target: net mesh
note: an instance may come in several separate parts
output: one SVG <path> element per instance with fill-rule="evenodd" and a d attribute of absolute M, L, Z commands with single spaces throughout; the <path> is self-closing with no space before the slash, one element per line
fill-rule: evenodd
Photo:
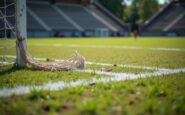
<path fill-rule="evenodd" d="M 16 34 L 15 29 L 15 4 L 14 0 L 0 0 L 0 65 L 4 65 L 8 64 L 13 61 L 15 60 L 13 60 L 8 58 L 7 56 L 10 52 L 15 55 L 15 42 L 12 40 L 8 40 L 11 38 L 15 37 Z"/>
<path fill-rule="evenodd" d="M 30 65 L 32 68 L 44 70 L 49 70 L 53 71 L 60 70 L 71 70 L 80 69 L 84 69 L 85 65 L 85 58 L 77 52 L 76 52 L 74 56 L 68 59 L 62 61 L 58 63 L 49 63 L 39 62 L 33 59 L 31 55 L 26 51 L 25 50 L 23 43 L 24 42 L 17 41 L 18 48 L 19 46 L 22 51 L 21 52 L 22 59 L 23 58 L 25 58 L 28 65 Z"/>
<path fill-rule="evenodd" d="M 15 29 L 15 4 L 14 0 L 1 0 L 0 3 L 0 34 L 1 32 L 0 37 L 9 38 L 14 36 L 14 38 L 16 34 Z"/>
<path fill-rule="evenodd" d="M 16 45 L 14 44 L 13 46 L 12 44 L 8 46 L 9 42 L 10 41 L 5 41 L 1 40 L 0 43 L 1 47 L 0 48 L 4 50 L 0 51 L 1 57 L 0 55 L 1 59 L 2 57 L 0 65 L 8 64 L 6 59 L 7 59 L 6 55 L 1 56 L 3 55 L 6 51 L 7 53 L 7 49 L 15 49 L 15 46 L 19 47 L 21 59 L 25 59 L 25 60 L 27 67 L 31 67 L 36 69 L 47 70 L 53 70 L 51 71 L 58 70 L 66 70 L 83 69 L 85 66 L 85 58 L 77 52 L 76 52 L 74 56 L 68 59 L 61 61 L 62 62 L 53 63 L 39 62 L 33 58 L 32 57 L 25 48 L 25 46 L 23 42 L 26 39 L 20 38 L 20 37 L 16 32 L 17 27 L 16 24 L 16 5 L 15 0 L 0 0 L 0 38 L 3 38 L 7 40 L 7 38 L 17 37 L 16 41 Z M 15 65 L 17 65 L 16 63 Z M 5 43 L 6 42 L 8 43 Z"/>

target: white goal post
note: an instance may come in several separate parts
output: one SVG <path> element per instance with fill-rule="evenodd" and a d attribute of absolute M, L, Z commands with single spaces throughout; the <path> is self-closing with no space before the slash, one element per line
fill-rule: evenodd
<path fill-rule="evenodd" d="M 26 50 L 27 45 L 26 47 L 27 31 L 27 25 L 26 21 L 27 21 L 26 15 L 27 17 L 26 10 L 26 0 L 15 0 L 16 2 L 15 11 L 16 9 L 16 38 L 17 36 L 16 43 L 16 62 L 17 66 L 22 67 L 26 67 L 26 56 L 23 56 L 27 54 L 26 53 L 22 53 L 23 49 L 22 51 L 18 44 L 18 42 L 22 42 L 24 50 L 25 52 Z"/>
<path fill-rule="evenodd" d="M 0 19 L 3 19 L 4 27 L 0 29 L 4 30 L 4 38 L 6 38 L 6 34 L 7 34 L 6 30 L 11 30 L 11 32 L 13 32 L 16 38 L 16 65 L 19 67 L 27 67 L 27 65 L 29 65 L 34 68 L 44 70 L 64 70 L 83 69 L 85 66 L 85 58 L 78 53 L 76 52 L 74 56 L 68 59 L 63 60 L 62 62 L 56 63 L 57 62 L 50 63 L 38 62 L 34 60 L 27 50 L 27 43 L 26 45 L 27 39 L 27 13 L 26 9 L 27 9 L 26 5 L 26 0 L 2 0 L 4 1 L 0 1 L 0 3 L 2 3 L 5 5 L 0 4 Z M 9 17 L 13 17 L 15 22 L 15 24 L 12 24 L 10 20 L 7 18 L 11 18 Z M 7 11 L 9 12 L 13 12 L 13 14 L 11 15 L 6 13 Z M 14 9 L 10 8 L 10 6 L 14 6 Z M 1 22 L 0 24 L 1 26 Z"/>
<path fill-rule="evenodd" d="M 20 67 L 26 67 L 26 47 L 27 31 L 26 16 L 27 18 L 26 11 L 26 0 L 1 0 L 0 3 L 0 37 L 7 38 L 9 38 L 11 33 L 13 33 L 13 36 L 16 37 L 16 65 Z M 21 44 L 21 48 L 20 48 L 18 44 Z M 24 53 L 22 52 L 25 51 Z"/>

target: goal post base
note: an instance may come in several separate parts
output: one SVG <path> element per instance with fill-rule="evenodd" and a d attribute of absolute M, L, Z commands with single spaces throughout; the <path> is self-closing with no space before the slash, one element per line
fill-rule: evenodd
<path fill-rule="evenodd" d="M 17 37 L 16 44 L 16 65 L 19 67 L 26 67 L 27 66 L 27 62 L 26 59 L 27 61 L 26 57 L 27 59 L 26 54 L 26 44 L 25 40 L 18 40 L 18 39 Z"/>
<path fill-rule="evenodd" d="M 17 38 L 16 43 L 16 62 L 17 66 L 22 67 L 26 67 L 27 63 L 26 62 L 26 47 L 27 31 L 27 27 L 26 20 L 27 22 L 26 17 L 27 17 L 26 14 L 26 0 L 16 0 L 16 8 L 15 6 L 16 12 L 16 34 Z"/>

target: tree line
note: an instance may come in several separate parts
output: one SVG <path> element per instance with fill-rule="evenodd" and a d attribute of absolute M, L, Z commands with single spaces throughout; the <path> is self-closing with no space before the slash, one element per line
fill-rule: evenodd
<path fill-rule="evenodd" d="M 153 15 L 162 7 L 158 2 L 158 0 L 130 0 L 130 4 L 126 4 L 126 0 L 98 0 L 100 4 L 101 4 L 120 19 L 124 21 L 124 22 L 128 22 L 131 23 L 132 29 L 132 31 L 138 30 L 138 25 L 144 22 L 150 18 Z"/>

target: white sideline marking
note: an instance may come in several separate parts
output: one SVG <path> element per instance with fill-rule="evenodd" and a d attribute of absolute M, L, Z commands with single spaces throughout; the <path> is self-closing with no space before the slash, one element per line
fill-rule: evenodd
<path fill-rule="evenodd" d="M 0 55 L 0 57 L 1 57 L 14 58 L 15 60 L 16 56 L 12 55 Z"/>
<path fill-rule="evenodd" d="M 88 73 L 95 73 L 101 75 L 108 75 L 113 76 L 111 75 L 118 76 L 123 75 L 123 73 L 113 72 L 109 72 L 98 70 L 82 69 L 84 70 L 72 70 L 74 71 Z M 0 66 L 9 65 L 11 65 L 15 63 L 13 62 L 1 62 L 0 60 Z M 161 70 L 165 70 L 163 71 L 167 70 L 165 71 L 170 70 L 172 69 L 170 69 L 158 69 Z M 127 74 L 134 75 L 136 74 L 131 73 L 127 73 Z M 140 74 L 143 74 L 143 71 L 142 73 L 138 73 Z M 144 72 L 144 73 L 148 73 L 146 72 Z"/>
<path fill-rule="evenodd" d="M 81 69 L 77 70 L 72 70 L 74 71 L 86 73 L 93 73 L 101 75 L 116 76 L 123 76 L 127 75 L 134 76 L 138 74 L 128 73 L 123 73 L 119 72 L 121 73 L 115 72 L 109 72 L 98 70 L 94 70 L 86 69 L 80 70 Z M 2 64 L 7 65 L 11 65 L 15 63 L 13 62 L 1 62 L 0 60 L 0 64 L 4 65 Z M 167 71 L 171 69 L 169 69 L 159 69 L 162 71 Z M 137 73 L 140 74 L 146 74 L 150 72 L 140 72 L 142 73 Z"/>
<path fill-rule="evenodd" d="M 67 47 L 80 47 L 84 48 L 82 47 L 87 48 L 107 48 L 122 49 L 144 49 L 158 51 L 185 51 L 185 49 L 175 48 L 151 48 L 143 47 L 129 46 L 112 46 L 98 45 L 84 45 L 72 44 L 68 45 L 58 44 L 43 44 L 37 43 L 35 44 L 30 44 L 28 45 L 39 46 L 49 46 L 62 47 L 60 46 Z M 15 48 L 15 45 L 14 47 L 8 48 L 7 49 Z M 4 49 L 4 47 L 0 47 L 0 49 Z"/>
<path fill-rule="evenodd" d="M 144 78 L 148 77 L 164 75 L 177 73 L 181 72 L 185 72 L 185 68 L 181 68 L 183 69 L 164 70 L 160 70 L 152 73 L 134 74 L 130 74 L 124 73 L 117 75 L 118 74 L 113 74 L 112 77 L 92 78 L 94 79 L 88 80 L 80 80 L 69 82 L 60 81 L 58 82 L 50 82 L 43 85 L 37 86 L 20 86 L 13 88 L 6 88 L 0 89 L 0 97 L 7 97 L 13 95 L 19 95 L 31 93 L 33 89 L 39 91 L 39 90 L 43 90 L 56 91 L 61 90 L 68 87 L 73 87 L 82 85 L 83 86 L 88 85 L 92 83 L 103 83 L 112 82 L 128 80 L 136 79 L 140 78 Z M 108 73 L 107 71 L 106 73 Z"/>
<path fill-rule="evenodd" d="M 76 70 L 74 71 L 89 73 L 93 73 L 101 75 L 107 75 L 112 77 L 93 78 L 90 80 L 80 80 L 69 82 L 59 81 L 61 82 L 50 82 L 43 85 L 37 86 L 20 86 L 13 88 L 6 88 L 0 89 L 0 97 L 7 97 L 15 94 L 16 95 L 26 94 L 31 92 L 33 89 L 36 90 L 45 90 L 56 91 L 61 90 L 68 87 L 73 87 L 83 85 L 87 85 L 93 83 L 98 83 L 102 82 L 102 83 L 119 81 L 123 81 L 128 79 L 132 80 L 131 79 L 145 78 L 148 77 L 164 75 L 182 72 L 185 72 L 185 68 L 179 69 L 170 69 L 151 67 L 141 66 L 125 65 L 121 64 L 117 64 L 117 67 L 123 67 L 138 68 L 156 70 L 153 72 L 149 72 L 136 74 L 130 73 L 120 73 L 108 72 L 93 70 Z M 87 62 L 87 64 L 92 64 L 104 66 L 113 66 L 113 64 L 100 63 L 92 62 Z M 13 64 L 13 62 L 0 62 L 0 67 L 2 63 L 2 65 L 6 65 Z M 8 58 L 16 58 L 15 56 L 9 55 L 2 55 Z M 33 58 L 37 60 L 41 60 L 43 61 L 47 59 L 45 58 Z M 63 60 L 59 60 L 55 59 L 55 61 L 61 61 Z M 0 55 L 1 58 L 3 56 L 1 55 Z"/>
<path fill-rule="evenodd" d="M 5 50 L 15 48 L 15 46 L 7 46 L 9 47 L 3 46 L 5 47 L 1 46 L 0 45 L 0 49 L 4 49 Z"/>
<path fill-rule="evenodd" d="M 164 69 L 166 68 L 162 68 L 147 66 L 139 66 L 135 65 L 123 64 L 116 64 L 116 67 L 121 67 L 134 68 L 141 69 L 154 70 L 158 70 L 161 69 L 159 70 Z M 104 63 L 100 63 L 87 61 L 86 64 L 90 64 L 90 65 L 94 64 L 95 65 L 108 66 L 112 66 L 115 64 Z"/>
<path fill-rule="evenodd" d="M 11 65 L 15 63 L 13 62 L 1 62 L 0 60 L 0 66 L 9 65 Z"/>
<path fill-rule="evenodd" d="M 159 70 L 164 69 L 166 68 L 161 68 L 146 66 L 139 66 L 135 65 L 123 64 L 116 64 L 117 67 L 123 67 L 132 68 L 145 69 L 152 70 L 156 70 L 161 69 Z M 96 62 L 86 61 L 86 64 L 92 65 L 92 64 L 96 65 L 105 66 L 112 66 L 115 64 L 105 63 L 100 63 Z M 15 58 L 16 58 L 16 56 L 10 55 L 0 55 L 0 57 Z M 34 58 L 35 60 L 46 61 L 46 58 Z M 59 62 L 63 61 L 64 60 L 54 59 L 54 61 Z"/>
<path fill-rule="evenodd" d="M 175 48 L 150 48 L 144 47 L 130 46 L 113 46 L 99 45 L 84 45 L 72 44 L 68 45 L 60 44 L 43 44 L 37 43 L 35 44 L 31 44 L 29 45 L 40 46 L 49 46 L 62 47 L 60 46 L 69 47 L 80 47 L 84 48 L 82 47 L 87 48 L 108 48 L 123 49 L 144 49 L 158 51 L 185 51 L 185 49 Z"/>

